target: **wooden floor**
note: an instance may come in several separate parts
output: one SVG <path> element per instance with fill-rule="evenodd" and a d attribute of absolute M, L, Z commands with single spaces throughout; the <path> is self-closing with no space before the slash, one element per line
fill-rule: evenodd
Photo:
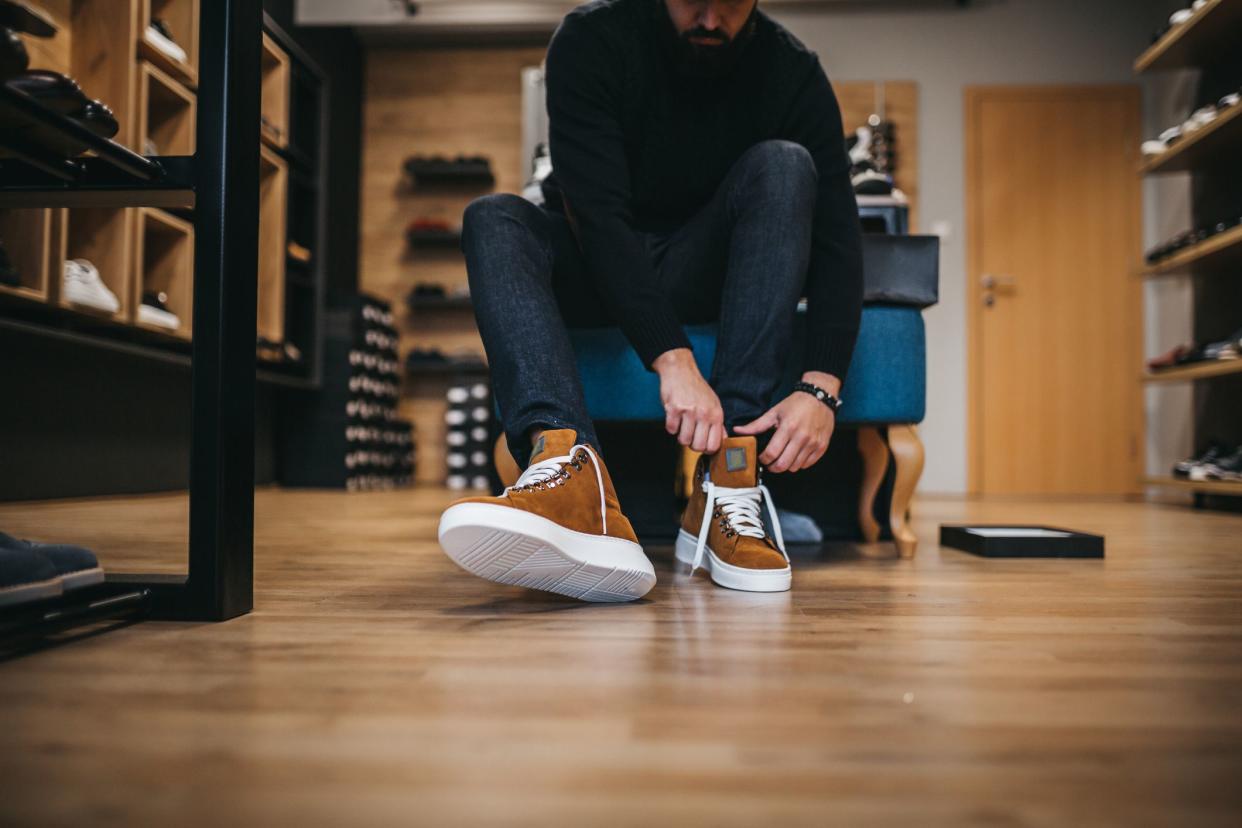
<path fill-rule="evenodd" d="M 257 610 L 218 626 L 148 622 L 0 664 L 0 825 L 645 825 L 1242 825 L 1242 517 L 1148 504 L 920 501 L 915 521 L 925 546 L 912 564 L 848 543 L 796 554 L 794 592 L 775 595 L 734 593 L 671 571 L 669 548 L 651 550 L 661 580 L 645 602 L 623 606 L 585 605 L 479 581 L 456 569 L 438 550 L 433 537 L 444 492 L 369 494 L 259 492 L 257 504 Z M 97 536 L 110 567 L 128 564 L 184 535 L 182 499 L 156 498 L 0 508 L 0 527 L 24 535 Z M 1099 561 L 985 561 L 934 545 L 936 524 L 967 519 L 1064 524 L 1108 535 L 1108 559 Z"/>

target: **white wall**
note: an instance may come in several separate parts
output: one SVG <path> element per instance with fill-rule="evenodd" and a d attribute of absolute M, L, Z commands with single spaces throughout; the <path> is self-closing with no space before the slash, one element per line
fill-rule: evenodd
<path fill-rule="evenodd" d="M 831 79 L 913 79 L 920 85 L 920 231 L 945 221 L 953 229 L 942 245 L 941 304 L 927 312 L 929 373 L 928 417 L 921 430 L 927 450 L 927 462 L 921 488 L 923 492 L 963 493 L 967 482 L 966 423 L 966 291 L 964 229 L 964 88 L 971 85 L 1006 84 L 1139 83 L 1131 68 L 1135 57 L 1146 47 L 1169 3 L 1163 0 L 981 0 L 968 9 L 932 4 L 924 8 L 905 6 L 891 11 L 822 9 L 789 11 L 774 7 L 768 10 L 819 55 Z M 1163 342 L 1162 350 L 1188 334 L 1185 286 L 1162 284 L 1148 288 L 1149 295 L 1162 301 L 1161 309 L 1148 315 L 1149 353 Z M 1162 443 L 1150 448 L 1155 455 L 1176 453 L 1189 432 L 1189 405 L 1149 396 L 1149 414 Z M 1162 237 L 1181 229 L 1173 219 L 1148 209 L 1147 233 Z M 1149 105 L 1151 135 L 1175 119 L 1160 120 Z M 1146 203 L 1154 203 L 1150 186 Z"/>

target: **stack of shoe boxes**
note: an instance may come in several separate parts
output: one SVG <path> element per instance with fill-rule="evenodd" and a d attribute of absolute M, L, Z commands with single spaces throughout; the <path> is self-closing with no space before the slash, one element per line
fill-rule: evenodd
<path fill-rule="evenodd" d="M 447 391 L 446 432 L 448 477 L 445 482 L 450 489 L 489 489 L 491 466 L 489 423 L 492 415 L 490 390 L 486 382 L 452 384 Z"/>
<path fill-rule="evenodd" d="M 282 479 L 286 485 L 343 488 L 352 491 L 387 489 L 411 484 L 414 470 L 413 424 L 398 417 L 401 367 L 397 354 L 397 334 L 387 302 L 360 295 L 345 309 L 326 313 L 323 388 L 313 398 L 291 408 L 283 433 Z"/>

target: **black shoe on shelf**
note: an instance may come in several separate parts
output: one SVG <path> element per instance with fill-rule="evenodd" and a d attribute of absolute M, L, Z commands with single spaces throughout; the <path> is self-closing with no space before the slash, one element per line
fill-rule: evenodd
<path fill-rule="evenodd" d="M 35 69 L 17 75 L 6 80 L 6 85 L 32 98 L 46 108 L 63 115 L 68 116 L 81 112 L 90 101 L 75 80 L 61 73 L 42 69 Z"/>
<path fill-rule="evenodd" d="M 49 562 L 60 580 L 63 591 L 70 591 L 98 584 L 104 582 L 104 573 L 94 553 L 83 547 L 67 544 L 43 543 L 18 539 L 4 533 L 0 533 L 0 555 L 5 551 L 27 552 L 39 555 Z"/>
<path fill-rule="evenodd" d="M 111 109 L 99 101 L 95 100 L 87 103 L 81 110 L 70 117 L 100 137 L 107 139 L 113 138 L 119 130 L 119 125 Z"/>
<path fill-rule="evenodd" d="M 1192 478 L 1196 470 L 1210 464 L 1219 459 L 1228 452 L 1228 448 L 1220 442 L 1212 440 L 1208 447 L 1196 456 L 1180 461 L 1173 466 L 1172 471 L 1174 477 L 1186 479 Z"/>
<path fill-rule="evenodd" d="M 1242 482 L 1242 446 L 1240 446 L 1227 456 L 1219 457 L 1203 465 L 1202 469 L 1207 480 L 1215 480 L 1237 482 Z"/>
<path fill-rule="evenodd" d="M 52 19 L 42 11 L 25 2 L 18 2 L 18 0 L 0 0 L 0 26 L 41 38 L 49 38 L 57 34 L 58 28 Z"/>
<path fill-rule="evenodd" d="M 448 363 L 448 359 L 440 349 L 413 349 L 407 355 L 405 361 L 407 370 L 417 370 L 428 367 L 439 367 Z"/>
<path fill-rule="evenodd" d="M 1242 358 L 1242 328 L 1224 339 L 1203 345 L 1203 361 L 1211 361 L 1232 360 Z"/>

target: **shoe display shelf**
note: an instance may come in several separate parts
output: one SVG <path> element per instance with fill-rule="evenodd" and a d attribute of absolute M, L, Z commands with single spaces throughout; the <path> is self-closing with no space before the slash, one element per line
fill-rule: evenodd
<path fill-rule="evenodd" d="M 288 176 L 286 162 L 266 146 L 261 146 L 260 151 L 259 196 L 259 225 L 260 241 L 257 294 L 257 335 L 273 342 L 284 342 L 285 328 L 284 301 L 287 251 L 284 245 L 264 244 L 263 239 L 286 239 Z"/>
<path fill-rule="evenodd" d="M 112 191 L 143 184 L 145 207 L 179 211 L 192 224 L 194 201 L 192 167 L 198 121 L 198 0 L 41 0 L 60 30 L 50 39 L 27 38 L 33 66 L 58 71 L 77 80 L 90 97 L 97 97 L 112 106 L 120 128 L 113 141 L 103 139 L 18 92 L 0 84 L 0 238 L 14 266 L 15 278 L 0 283 L 0 325 L 188 366 L 192 317 L 193 241 L 175 243 L 187 226 L 169 212 L 141 213 L 111 197 Z M 319 137 L 327 127 L 323 74 L 284 32 L 265 18 L 261 55 L 260 122 L 276 123 L 283 136 L 281 150 L 273 153 L 270 133 L 262 147 L 259 313 L 255 338 L 291 342 L 302 359 L 263 360 L 257 374 L 264 383 L 312 389 L 317 382 L 324 272 L 317 256 L 298 262 L 286 256 L 290 241 L 311 252 L 322 236 L 325 220 L 320 184 L 326 160 Z M 120 306 L 115 312 L 70 301 L 61 288 L 66 260 L 89 259 Z M 149 280 L 169 281 L 168 301 L 184 309 L 175 330 L 140 322 L 141 301 Z M 22 211 L 23 198 L 45 189 L 50 176 L 58 181 L 60 208 Z M 172 40 L 188 57 L 175 62 L 155 42 Z M 137 44 L 130 54 L 114 47 L 124 41 Z M 152 21 L 173 37 L 151 33 Z"/>
<path fill-rule="evenodd" d="M 1140 174 L 1163 174 L 1191 171 L 1220 157 L 1235 153 L 1238 147 L 1242 145 L 1242 105 L 1236 105 L 1226 110 L 1214 121 L 1178 141 L 1163 152 L 1146 160 L 1140 168 Z"/>
<path fill-rule="evenodd" d="M 263 141 L 271 147 L 281 149 L 287 147 L 289 132 L 290 87 L 290 60 L 288 54 L 278 46 L 272 37 L 264 34 L 261 71 L 262 83 L 262 97 L 260 135 Z"/>
<path fill-rule="evenodd" d="M 407 231 L 406 238 L 408 245 L 412 248 L 426 248 L 456 250 L 460 248 L 462 236 L 460 229 L 418 229 Z"/>
<path fill-rule="evenodd" d="M 326 313 L 322 388 L 315 396 L 305 399 L 290 413 L 282 433 L 281 482 L 287 486 L 323 487 L 356 491 L 388 490 L 412 484 L 415 458 L 412 424 L 398 416 L 401 374 L 396 348 L 398 337 L 387 302 L 368 296 L 357 296 L 344 307 Z"/>
<path fill-rule="evenodd" d="M 54 599 L 0 615 L 0 632 L 5 640 L 43 635 L 85 622 L 128 620 L 137 616 L 186 620 L 222 620 L 249 612 L 252 606 L 254 442 L 235 438 L 255 431 L 254 287 L 260 218 L 255 189 L 257 159 L 248 163 L 245 148 L 259 146 L 259 58 L 263 28 L 274 29 L 257 4 L 244 0 L 216 0 L 188 5 L 197 36 L 213 45 L 197 75 L 198 123 L 194 155 L 145 158 L 133 150 L 138 63 L 134 54 L 96 66 L 80 55 L 121 53 L 118 43 L 137 43 L 138 6 L 111 0 L 46 0 L 42 4 L 61 27 L 59 43 L 39 44 L 38 59 L 60 56 L 90 94 L 110 102 L 123 124 L 117 140 L 108 140 L 5 85 L 0 92 L 0 227 L 34 243 L 29 250 L 10 249 L 10 258 L 36 266 L 35 275 L 24 275 L 20 289 L 49 296 L 40 316 L 26 316 L 18 304 L 0 309 L 0 324 L 10 331 L 55 339 L 67 344 L 111 348 L 139 357 L 191 363 L 189 522 L 188 567 L 183 575 L 113 573 L 89 595 Z M 49 282 L 62 246 L 65 257 L 86 251 L 96 255 L 90 226 L 107 227 L 120 215 L 142 216 L 162 226 L 155 233 L 173 229 L 175 222 L 140 207 L 193 209 L 194 236 L 171 243 L 193 248 L 192 304 L 199 324 L 183 353 L 63 325 L 57 290 Z M 164 14 L 171 27 L 177 0 L 151 1 L 147 15 Z M 131 307 L 139 286 L 121 286 L 116 298 Z M 78 211 L 58 239 L 58 215 L 66 208 Z M 162 277 L 155 252 L 143 261 L 153 279 Z M 109 230 L 132 245 L 139 233 Z M 104 89 L 109 78 L 129 78 L 114 91 Z M 63 151 L 81 146 L 91 157 Z"/>
<path fill-rule="evenodd" d="M 166 211 L 156 208 L 140 208 L 136 224 L 137 238 L 134 247 L 138 261 L 136 285 L 130 300 L 133 307 L 138 308 L 144 295 L 149 292 L 167 295 L 165 303 L 168 311 L 175 315 L 178 324 L 174 327 L 153 324 L 142 318 L 140 309 L 135 312 L 134 324 L 154 333 L 188 341 L 192 340 L 194 264 L 193 260 L 195 233 L 193 224 Z"/>
<path fill-rule="evenodd" d="M 421 361 L 414 364 L 407 360 L 405 367 L 405 374 L 412 377 L 423 376 L 446 376 L 452 378 L 487 377 L 489 372 L 486 364 L 479 361 L 464 362 L 457 359 L 447 358 L 443 361 Z"/>
<path fill-rule="evenodd" d="M 1142 376 L 1142 380 L 1147 383 L 1183 382 L 1187 381 L 1204 380 L 1238 374 L 1242 374 L 1242 358 L 1227 360 L 1213 360 L 1157 371 L 1147 371 Z"/>
<path fill-rule="evenodd" d="M 139 65 L 139 89 L 137 103 L 139 145 L 145 153 L 149 146 L 157 150 L 159 155 L 185 156 L 193 154 L 196 128 L 196 98 L 192 91 L 152 63 L 143 60 Z"/>
<path fill-rule="evenodd" d="M 1242 24 L 1242 5 L 1236 0 L 1209 0 L 1186 22 L 1171 29 L 1137 58 L 1134 67 L 1136 73 L 1198 67 L 1230 49 L 1236 49 L 1238 44 L 1237 33 Z"/>
<path fill-rule="evenodd" d="M 140 34 L 138 40 L 138 55 L 164 72 L 193 87 L 198 85 L 200 0 L 140 0 L 139 10 Z M 153 29 L 152 24 L 161 20 L 172 36 L 171 40 L 185 52 L 184 60 L 169 53 L 168 49 L 162 45 L 160 36 Z"/>
<path fill-rule="evenodd" d="M 413 188 L 491 188 L 495 183 L 495 176 L 489 159 L 483 157 L 448 159 L 436 157 L 412 156 L 404 161 L 403 168 L 408 181 Z"/>
<path fill-rule="evenodd" d="M 1184 491 L 1199 495 L 1218 495 L 1235 497 L 1242 496 L 1242 482 L 1209 480 L 1205 481 L 1197 481 L 1167 476 L 1147 476 L 1143 482 L 1147 485 L 1160 488 Z"/>
<path fill-rule="evenodd" d="M 458 382 L 446 389 L 446 459 L 447 473 L 445 484 L 449 489 L 457 491 L 465 489 L 490 490 L 492 481 L 496 475 L 493 463 L 493 447 L 496 440 L 492 430 L 492 401 L 490 387 L 485 381 L 475 379 L 474 383 Z"/>
<path fill-rule="evenodd" d="M 416 296 L 411 294 L 407 296 L 406 304 L 413 314 L 420 311 L 457 310 L 471 310 L 473 306 L 471 297 L 467 295 L 425 296 Z"/>
<path fill-rule="evenodd" d="M 0 297 L 10 300 L 43 304 L 47 303 L 49 294 L 48 276 L 51 266 L 54 211 L 49 209 L 0 209 L 0 243 L 8 260 L 11 281 L 0 279 Z"/>
<path fill-rule="evenodd" d="M 1190 246 L 1168 258 L 1144 269 L 1142 273 L 1145 277 L 1209 275 L 1242 268 L 1242 224 L 1227 231 Z M 1239 135 L 1239 146 L 1242 146 L 1242 134 Z"/>
<path fill-rule="evenodd" d="M 1136 60 L 1136 73 L 1194 68 L 1201 70 L 1200 90 L 1206 92 L 1219 88 L 1236 90 L 1242 65 L 1237 46 L 1242 40 L 1242 0 L 1207 0 L 1188 20 L 1171 28 Z M 1242 224 L 1203 239 L 1162 260 L 1137 270 L 1142 279 L 1187 278 L 1194 293 L 1196 333 L 1202 334 L 1204 328 L 1242 324 L 1242 307 L 1231 304 L 1228 282 L 1242 271 Z M 1194 210 L 1213 214 L 1223 206 L 1242 210 L 1242 204 L 1220 204 L 1221 183 L 1238 179 L 1237 156 L 1242 147 L 1242 105 L 1221 110 L 1217 119 L 1188 134 L 1161 153 L 1145 160 L 1139 169 L 1141 175 L 1190 174 L 1194 181 Z M 1209 393 L 1219 385 L 1239 388 L 1237 378 L 1242 375 L 1242 359 L 1225 359 L 1193 363 L 1163 370 L 1141 372 L 1143 384 L 1195 383 L 1196 432 L 1213 433 L 1219 423 L 1238 421 L 1220 406 L 1232 409 L 1238 397 L 1219 387 L 1220 393 Z M 1194 493 L 1196 505 L 1202 505 L 1206 496 L 1242 497 L 1242 482 L 1215 480 L 1199 481 L 1164 475 L 1148 475 L 1140 481 L 1147 487 Z M 1215 195 L 1201 202 L 1199 196 L 1210 191 Z M 1205 324 L 1200 314 L 1210 317 Z"/>

